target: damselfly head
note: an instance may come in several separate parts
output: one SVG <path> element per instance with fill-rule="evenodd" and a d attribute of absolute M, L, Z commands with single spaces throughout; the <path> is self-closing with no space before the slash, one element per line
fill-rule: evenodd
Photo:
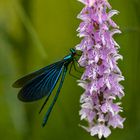
<path fill-rule="evenodd" d="M 73 48 L 70 49 L 71 53 L 75 55 L 76 54 L 76 50 Z"/>

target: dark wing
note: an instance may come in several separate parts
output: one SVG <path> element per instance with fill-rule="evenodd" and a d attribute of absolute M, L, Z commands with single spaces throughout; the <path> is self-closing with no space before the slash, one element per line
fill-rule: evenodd
<path fill-rule="evenodd" d="M 52 67 L 53 68 L 48 69 L 44 72 L 31 80 L 32 81 L 27 82 L 19 92 L 18 97 L 21 101 L 28 102 L 35 101 L 40 99 L 45 96 L 46 96 L 50 93 L 51 93 L 55 86 L 57 82 L 58 81 L 63 69 L 64 63 L 66 61 L 61 60 L 63 61 L 59 61 L 59 63 L 55 63 Z"/>
<path fill-rule="evenodd" d="M 55 65 L 57 65 L 62 61 L 57 61 L 59 62 L 56 62 L 45 67 L 41 69 L 27 75 L 21 78 L 14 82 L 12 86 L 15 88 L 19 88 L 24 86 L 26 84 L 31 80 L 38 76 L 39 75 L 45 72 L 49 71 L 55 67 L 57 66 Z"/>

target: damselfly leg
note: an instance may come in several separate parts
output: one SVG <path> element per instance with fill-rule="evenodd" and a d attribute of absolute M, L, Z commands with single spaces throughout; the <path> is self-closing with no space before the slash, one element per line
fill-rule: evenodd
<path fill-rule="evenodd" d="M 81 79 L 80 78 L 76 76 L 71 73 L 72 69 L 73 64 L 74 66 L 74 61 L 72 61 L 70 65 L 69 73 L 70 75 L 71 76 L 77 79 Z"/>

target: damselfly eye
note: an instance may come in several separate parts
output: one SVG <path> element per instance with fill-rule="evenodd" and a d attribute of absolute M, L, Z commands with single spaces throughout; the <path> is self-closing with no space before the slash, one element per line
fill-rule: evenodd
<path fill-rule="evenodd" d="M 77 51 L 73 48 L 70 49 L 71 53 L 75 54 L 76 52 Z"/>

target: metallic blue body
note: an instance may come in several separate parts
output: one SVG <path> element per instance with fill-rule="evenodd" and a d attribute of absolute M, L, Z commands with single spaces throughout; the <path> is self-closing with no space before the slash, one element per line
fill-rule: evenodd
<path fill-rule="evenodd" d="M 64 60 L 68 60 L 72 58 L 72 55 L 71 54 L 66 56 L 65 55 Z"/>

